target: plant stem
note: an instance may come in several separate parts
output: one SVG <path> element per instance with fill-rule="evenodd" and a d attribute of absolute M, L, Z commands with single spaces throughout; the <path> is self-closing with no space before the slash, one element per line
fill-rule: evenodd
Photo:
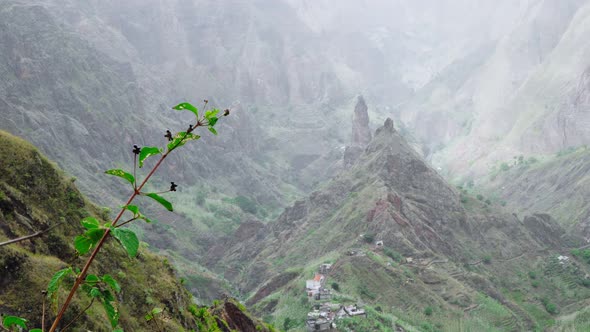
<path fill-rule="evenodd" d="M 88 306 L 83 310 L 71 321 L 61 330 L 62 332 L 66 330 L 67 328 L 71 326 L 71 324 L 81 317 L 81 315 L 85 313 L 92 305 L 94 302 L 96 298 L 92 298 L 92 299 Z"/>
<path fill-rule="evenodd" d="M 130 219 L 116 226 L 118 227 L 115 228 L 118 228 L 126 224 L 138 219 L 139 218 L 133 218 L 131 219 Z"/>
<path fill-rule="evenodd" d="M 0 243 L 0 247 L 3 246 L 10 244 L 19 242 L 36 237 L 40 236 L 58 226 L 62 224 L 64 222 L 60 222 L 60 223 L 54 225 L 46 229 L 29 235 L 14 239 L 3 242 Z"/>
<path fill-rule="evenodd" d="M 45 294 L 43 294 L 42 307 L 42 332 L 46 331 L 45 330 L 45 296 L 46 298 Z"/>

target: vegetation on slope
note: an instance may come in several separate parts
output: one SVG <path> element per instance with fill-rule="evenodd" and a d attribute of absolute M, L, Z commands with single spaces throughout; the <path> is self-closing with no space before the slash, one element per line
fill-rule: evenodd
<path fill-rule="evenodd" d="M 0 131 L 0 189 L 0 242 L 36 232 L 54 226 L 51 230 L 39 237 L 0 247 L 0 316 L 12 315 L 28 318 L 28 327 L 40 327 L 44 302 L 46 307 L 46 321 L 50 321 L 58 308 L 50 304 L 43 292 L 54 272 L 80 260 L 72 244 L 73 237 L 84 231 L 78 220 L 91 215 L 103 221 L 108 217 L 107 212 L 87 201 L 75 187 L 73 178 L 69 178 L 27 142 L 10 134 Z M 118 280 L 123 291 L 116 297 L 119 303 L 120 327 L 128 331 L 178 331 L 199 328 L 206 319 L 196 314 L 201 310 L 211 311 L 215 321 L 210 331 L 230 331 L 223 326 L 237 326 L 244 323 L 243 328 L 261 326 L 263 332 L 270 328 L 250 317 L 239 303 L 233 300 L 223 302 L 225 310 L 214 307 L 210 309 L 197 308 L 191 304 L 191 296 L 177 279 L 174 269 L 166 259 L 151 253 L 142 245 L 137 259 L 130 259 L 121 247 L 111 240 L 104 246 L 105 254 L 99 256 L 90 271 L 98 276 L 109 272 Z M 96 330 L 106 330 L 110 326 L 100 305 L 94 303 L 71 327 L 75 329 Z M 91 301 L 75 297 L 70 311 L 66 313 L 63 326 L 74 319 Z M 63 281 L 66 290 L 74 281 L 72 277 Z M 231 303 L 239 309 L 227 314 L 229 305 L 225 303 Z M 65 293 L 61 292 L 57 295 L 59 304 L 63 301 Z M 234 317 L 242 317 L 242 321 L 232 324 Z"/>

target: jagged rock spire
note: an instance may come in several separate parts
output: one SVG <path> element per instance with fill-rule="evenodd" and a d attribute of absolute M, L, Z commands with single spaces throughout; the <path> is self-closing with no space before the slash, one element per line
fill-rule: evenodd
<path fill-rule="evenodd" d="M 372 137 L 369 125 L 369 121 L 368 108 L 363 97 L 359 96 L 354 110 L 352 122 L 352 131 L 351 144 L 346 147 L 344 155 L 344 167 L 350 167 L 362 153 L 362 152 L 370 142 Z"/>
<path fill-rule="evenodd" d="M 352 146 L 359 146 L 364 148 L 368 145 L 371 140 L 371 132 L 369 126 L 369 121 L 368 108 L 363 97 L 359 96 L 354 110 L 352 128 Z"/>

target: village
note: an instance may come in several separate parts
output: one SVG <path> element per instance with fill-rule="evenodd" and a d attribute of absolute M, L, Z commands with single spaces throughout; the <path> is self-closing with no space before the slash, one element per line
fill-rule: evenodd
<path fill-rule="evenodd" d="M 336 321 L 343 318 L 352 317 L 360 317 L 367 318 L 367 313 L 356 304 L 345 305 L 329 302 L 333 299 L 331 290 L 325 287 L 327 276 L 332 268 L 332 264 L 321 264 L 313 279 L 306 281 L 306 292 L 309 299 L 313 304 L 313 309 L 307 314 L 306 326 L 308 331 L 326 331 L 336 329 Z"/>

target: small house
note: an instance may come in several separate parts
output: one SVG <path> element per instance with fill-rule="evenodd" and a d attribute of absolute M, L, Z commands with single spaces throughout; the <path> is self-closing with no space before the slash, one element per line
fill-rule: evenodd
<path fill-rule="evenodd" d="M 312 280 L 307 280 L 306 283 L 306 291 L 308 295 L 309 296 L 314 296 L 319 292 L 322 287 L 325 280 L 325 276 L 320 274 L 316 274 Z"/>
<path fill-rule="evenodd" d="M 310 331 L 327 331 L 332 329 L 332 322 L 324 318 L 318 318 L 316 319 L 308 319 L 306 322 L 307 330 Z"/>
<path fill-rule="evenodd" d="M 346 306 L 342 306 L 336 314 L 336 315 L 340 320 L 340 318 L 351 317 L 367 317 L 365 310 L 361 309 L 355 304 L 354 305 Z"/>
<path fill-rule="evenodd" d="M 318 292 L 314 295 L 314 299 L 319 301 L 320 300 L 330 300 L 331 298 L 331 292 L 329 289 L 325 288 L 320 288 Z"/>
<path fill-rule="evenodd" d="M 324 275 L 329 273 L 330 269 L 331 271 L 332 264 L 321 264 L 319 268 L 319 273 Z"/>

